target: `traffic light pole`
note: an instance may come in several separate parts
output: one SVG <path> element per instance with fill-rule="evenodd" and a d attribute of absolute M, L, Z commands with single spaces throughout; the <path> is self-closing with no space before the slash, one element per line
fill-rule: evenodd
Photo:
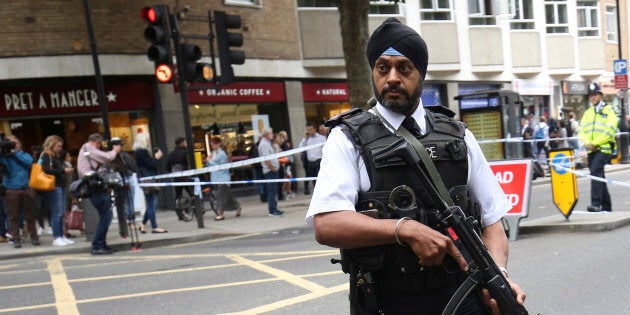
<path fill-rule="evenodd" d="M 91 17 L 88 0 L 83 0 L 86 22 L 88 30 L 90 45 L 95 72 L 97 91 L 98 101 L 100 106 L 103 124 L 104 126 L 104 137 L 109 140 L 111 136 L 109 122 L 108 117 L 108 113 L 104 90 L 104 85 L 100 69 L 94 33 L 92 24 Z"/>
<path fill-rule="evenodd" d="M 182 55 L 179 30 L 177 18 L 176 16 L 169 13 L 170 24 L 172 29 L 171 31 L 176 53 L 176 59 L 178 72 L 177 77 L 178 77 L 179 91 L 182 109 L 186 138 L 188 153 L 189 166 L 192 169 L 195 164 L 194 146 L 188 103 L 188 90 L 184 75 L 184 63 L 181 57 Z M 195 207 L 195 216 L 196 214 L 198 228 L 204 228 L 204 225 L 201 200 L 197 194 L 194 194 L 193 200 Z"/>
<path fill-rule="evenodd" d="M 620 164 L 630 164 L 630 156 L 628 151 L 629 147 L 628 138 L 628 124 L 626 120 L 626 113 L 624 101 L 626 91 L 623 91 L 620 100 L 620 118 L 618 124 L 618 128 L 620 132 L 619 150 L 621 151 L 621 155 Z M 619 59 L 622 59 L 622 40 L 620 13 L 621 8 L 619 4 L 619 0 L 616 0 L 616 11 L 617 25 L 618 47 L 618 51 Z"/>

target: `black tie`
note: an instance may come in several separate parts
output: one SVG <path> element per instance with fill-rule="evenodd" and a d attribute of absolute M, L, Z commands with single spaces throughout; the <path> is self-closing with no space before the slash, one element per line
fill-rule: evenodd
<path fill-rule="evenodd" d="M 403 127 L 409 131 L 414 137 L 419 138 L 422 136 L 420 129 L 414 118 L 410 116 L 408 116 L 403 120 L 402 124 L 402 128 Z"/>

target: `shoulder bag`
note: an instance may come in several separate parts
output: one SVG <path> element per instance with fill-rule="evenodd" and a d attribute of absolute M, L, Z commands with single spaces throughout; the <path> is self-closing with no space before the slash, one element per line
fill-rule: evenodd
<path fill-rule="evenodd" d="M 31 169 L 29 182 L 29 186 L 34 189 L 40 191 L 53 191 L 55 188 L 55 176 L 44 172 L 42 164 L 43 161 L 40 155 L 40 158 L 38 162 L 33 164 Z M 52 167 L 52 158 L 49 154 L 51 169 Z"/>

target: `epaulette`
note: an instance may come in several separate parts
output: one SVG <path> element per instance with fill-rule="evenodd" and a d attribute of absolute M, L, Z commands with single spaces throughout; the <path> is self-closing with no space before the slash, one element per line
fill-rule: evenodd
<path fill-rule="evenodd" d="M 456 113 L 448 108 L 444 106 L 440 105 L 427 105 L 429 106 L 424 106 L 424 108 L 431 111 L 435 113 L 440 113 L 452 118 L 454 117 Z"/>
<path fill-rule="evenodd" d="M 332 128 L 336 126 L 344 119 L 346 119 L 356 115 L 362 112 L 363 112 L 363 110 L 359 108 L 353 108 L 345 112 L 339 114 L 331 118 L 330 120 L 326 121 L 325 126 L 332 129 Z"/>

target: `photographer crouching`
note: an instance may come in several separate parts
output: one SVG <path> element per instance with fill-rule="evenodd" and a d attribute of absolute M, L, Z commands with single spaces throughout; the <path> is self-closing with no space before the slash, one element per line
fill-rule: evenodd
<path fill-rule="evenodd" d="M 14 248 L 18 248 L 22 247 L 21 235 L 19 229 L 22 214 L 26 222 L 26 226 L 33 245 L 40 245 L 37 233 L 33 211 L 35 196 L 35 191 L 29 187 L 29 175 L 33 160 L 32 156 L 22 150 L 21 143 L 15 136 L 9 136 L 0 140 L 0 162 L 2 163 L 5 174 L 3 184 L 6 189 L 4 200 L 9 219 L 9 232 L 13 239 L 13 244 Z"/>
<path fill-rule="evenodd" d="M 79 152 L 77 167 L 79 178 L 83 178 L 91 176 L 95 173 L 103 177 L 108 170 L 105 165 L 113 161 L 121 150 L 121 144 L 112 145 L 111 151 L 106 152 L 101 150 L 103 138 L 101 134 L 96 133 L 90 135 L 87 142 L 81 148 Z M 90 190 L 89 199 L 99 214 L 99 220 L 92 240 L 91 255 L 99 255 L 112 254 L 113 250 L 106 244 L 106 236 L 112 219 L 111 200 L 107 185 L 103 184 Z"/>

